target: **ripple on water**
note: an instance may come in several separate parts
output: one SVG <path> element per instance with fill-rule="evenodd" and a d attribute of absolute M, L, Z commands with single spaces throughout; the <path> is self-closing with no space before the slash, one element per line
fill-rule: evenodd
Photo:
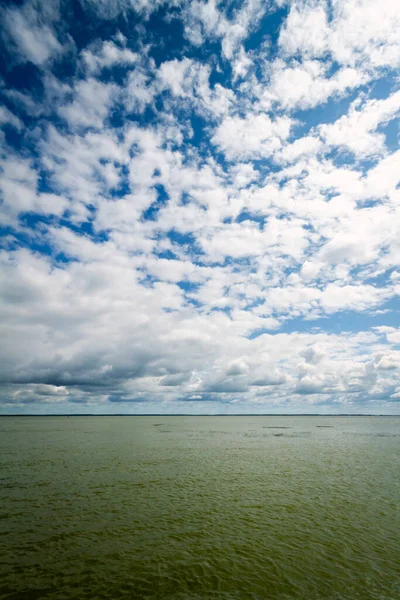
<path fill-rule="evenodd" d="M 19 421 L 0 430 L 0 454 L 2 462 L 0 517 L 4 534 L 0 539 L 0 550 L 2 557 L 0 599 L 30 599 L 164 599 L 379 600 L 400 600 L 398 561 L 400 488 L 397 483 L 400 464 L 398 421 L 333 418 L 330 432 L 316 432 L 313 418 L 291 418 L 284 426 L 270 418 L 162 419 L 86 419 L 59 420 L 53 430 L 49 420 Z"/>

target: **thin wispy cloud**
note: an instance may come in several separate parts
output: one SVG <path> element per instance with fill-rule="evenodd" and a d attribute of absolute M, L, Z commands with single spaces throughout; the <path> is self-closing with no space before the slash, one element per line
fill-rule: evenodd
<path fill-rule="evenodd" d="M 0 358 L 0 411 L 5 412 L 272 412 L 399 413 L 400 392 L 400 172 L 399 121 L 400 9 L 396 2 L 369 0 L 237 2 L 159 2 L 120 0 L 65 2 L 27 1 L 1 10 L 0 203 L 1 237 L 0 268 L 1 353 Z"/>

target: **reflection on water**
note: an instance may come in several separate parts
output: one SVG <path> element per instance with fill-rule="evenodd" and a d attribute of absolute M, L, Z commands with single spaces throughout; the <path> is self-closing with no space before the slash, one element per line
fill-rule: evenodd
<path fill-rule="evenodd" d="M 400 418 L 336 417 L 50 417 L 0 418 L 0 463 L 1 523 L 0 552 L 2 557 L 0 599 L 98 599 L 103 598 L 186 599 L 367 600 L 399 600 L 400 494 Z"/>

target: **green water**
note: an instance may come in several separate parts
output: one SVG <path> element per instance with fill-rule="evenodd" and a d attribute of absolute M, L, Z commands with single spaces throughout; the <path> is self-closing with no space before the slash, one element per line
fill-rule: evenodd
<path fill-rule="evenodd" d="M 400 599 L 400 418 L 342 417 L 12 417 L 0 418 L 0 532 L 0 599 L 49 599 L 275 599 L 279 600 Z"/>

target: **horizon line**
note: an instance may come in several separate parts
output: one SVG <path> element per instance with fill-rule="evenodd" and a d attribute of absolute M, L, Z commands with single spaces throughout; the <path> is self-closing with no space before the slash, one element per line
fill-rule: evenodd
<path fill-rule="evenodd" d="M 370 413 L 233 413 L 229 414 L 225 413 L 0 413 L 0 417 L 116 417 L 120 416 L 139 417 L 226 417 L 261 417 L 265 416 L 274 417 L 312 416 L 321 417 L 361 417 L 365 416 L 372 417 L 400 417 L 400 414 Z"/>

